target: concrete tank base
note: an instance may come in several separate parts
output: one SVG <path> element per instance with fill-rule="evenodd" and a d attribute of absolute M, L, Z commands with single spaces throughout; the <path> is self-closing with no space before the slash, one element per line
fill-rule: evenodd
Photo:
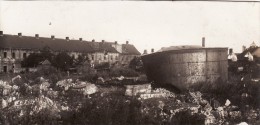
<path fill-rule="evenodd" d="M 221 81 L 223 82 L 227 81 L 228 77 L 228 65 L 227 56 L 228 48 L 200 48 L 198 49 L 193 49 L 173 50 L 161 52 L 158 52 L 141 56 L 144 66 L 145 71 L 149 81 L 151 82 L 155 82 L 155 84 L 164 85 L 171 85 L 178 88 L 182 90 L 187 89 L 194 85 L 201 83 L 207 83 L 214 84 Z"/>

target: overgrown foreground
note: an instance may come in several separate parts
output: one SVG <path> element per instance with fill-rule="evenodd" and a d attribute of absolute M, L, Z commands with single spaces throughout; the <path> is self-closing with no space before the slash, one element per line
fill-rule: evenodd
<path fill-rule="evenodd" d="M 253 124 L 260 124 L 259 119 L 259 90 L 259 83 L 247 81 L 249 83 L 244 86 L 244 83 L 230 83 L 214 85 L 209 85 L 205 84 L 186 92 L 179 93 L 179 94 L 171 92 L 165 89 L 156 89 L 162 96 L 158 97 L 154 97 L 152 92 L 141 92 L 137 95 L 129 96 L 125 96 L 126 88 L 124 85 L 98 85 L 76 78 L 52 76 L 47 75 L 37 76 L 32 76 L 25 74 L 18 79 L 12 80 L 5 79 L 0 81 L 1 94 L 0 124 L 11 125 L 24 124 L 22 125 L 41 124 L 52 125 L 61 124 L 76 125 L 74 124 L 97 125 L 158 125 L 162 124 L 167 125 L 196 125 L 211 124 L 215 125 L 224 124 L 236 124 L 241 122 L 245 122 Z M 142 98 L 141 94 L 148 94 L 150 98 Z M 80 88 L 81 85 L 87 85 L 83 88 Z"/>

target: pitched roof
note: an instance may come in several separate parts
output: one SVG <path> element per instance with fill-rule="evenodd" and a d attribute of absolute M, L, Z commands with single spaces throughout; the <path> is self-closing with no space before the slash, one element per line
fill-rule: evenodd
<path fill-rule="evenodd" d="M 134 45 L 128 44 L 122 44 L 122 54 L 127 55 L 141 55 L 141 53 L 136 49 Z"/>
<path fill-rule="evenodd" d="M 239 59 L 243 59 L 245 55 L 249 52 L 252 54 L 253 53 L 259 48 L 260 48 L 260 47 L 250 47 L 248 48 L 240 54 L 238 56 Z"/>
<path fill-rule="evenodd" d="M 5 34 L 5 35 L 0 36 L 0 48 L 11 49 L 20 49 L 37 50 L 41 50 L 45 47 L 47 47 L 54 51 L 65 51 L 84 52 L 101 52 L 105 51 L 110 52 L 117 52 L 112 46 L 107 43 L 97 42 L 91 42 L 76 40 L 71 40 L 67 41 L 66 39 L 59 39 L 55 38 L 55 39 L 50 38 L 40 37 L 38 39 L 35 37 L 26 36 L 8 35 Z"/>
<path fill-rule="evenodd" d="M 110 42 L 88 42 L 88 43 L 92 48 L 94 53 L 95 52 L 107 52 L 118 53 L 118 51 L 113 47 L 112 46 Z"/>
<path fill-rule="evenodd" d="M 43 65 L 51 65 L 50 61 L 47 59 L 42 62 L 40 63 Z"/>

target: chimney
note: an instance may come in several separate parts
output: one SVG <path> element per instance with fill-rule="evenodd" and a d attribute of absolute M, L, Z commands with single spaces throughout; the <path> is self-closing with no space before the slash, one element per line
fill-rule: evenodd
<path fill-rule="evenodd" d="M 18 36 L 21 37 L 22 35 L 22 33 L 18 33 Z"/>
<path fill-rule="evenodd" d="M 39 34 L 35 34 L 35 38 L 38 39 L 39 39 Z"/>
<path fill-rule="evenodd" d="M 233 51 L 233 49 L 231 47 L 229 50 L 229 55 L 232 55 Z"/>
<path fill-rule="evenodd" d="M 83 39 L 81 38 L 79 38 L 79 41 L 83 41 Z"/>
<path fill-rule="evenodd" d="M 129 41 L 126 41 L 126 44 L 129 44 Z"/>
<path fill-rule="evenodd" d="M 205 37 L 202 37 L 202 47 L 205 47 Z"/>
<path fill-rule="evenodd" d="M 106 40 L 102 40 L 102 43 L 106 42 L 104 41 Z"/>
<path fill-rule="evenodd" d="M 145 49 L 143 54 L 147 54 L 147 49 L 146 51 Z"/>
<path fill-rule="evenodd" d="M 95 39 L 93 39 L 92 42 L 95 42 Z"/>
<path fill-rule="evenodd" d="M 66 37 L 66 40 L 69 41 L 69 37 Z"/>
<path fill-rule="evenodd" d="M 152 53 L 154 53 L 154 49 L 152 47 L 151 52 Z"/>
<path fill-rule="evenodd" d="M 55 36 L 53 34 L 51 37 L 52 40 L 55 40 Z"/>
<path fill-rule="evenodd" d="M 243 53 L 246 49 L 246 46 L 243 45 L 242 47 L 242 51 Z"/>
<path fill-rule="evenodd" d="M 3 36 L 3 31 L 0 31 L 0 36 Z"/>
<path fill-rule="evenodd" d="M 115 41 L 115 44 L 117 44 L 117 41 Z"/>

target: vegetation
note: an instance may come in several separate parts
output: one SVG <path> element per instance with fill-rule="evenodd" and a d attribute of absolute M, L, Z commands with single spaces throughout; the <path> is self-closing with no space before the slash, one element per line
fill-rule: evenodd
<path fill-rule="evenodd" d="M 143 65 L 142 60 L 141 62 L 141 57 L 135 57 L 130 61 L 129 66 L 129 68 L 133 69 L 140 72 L 144 72 Z"/>
<path fill-rule="evenodd" d="M 37 67 L 42 62 L 45 60 L 46 60 L 50 61 L 52 66 L 53 66 L 60 70 L 65 71 L 69 70 L 69 68 L 74 67 L 79 65 L 83 65 L 84 62 L 88 61 L 88 58 L 84 55 L 79 55 L 79 56 L 76 60 L 75 58 L 68 55 L 68 54 L 64 52 L 58 53 L 60 54 L 55 55 L 48 51 L 43 51 L 40 53 L 33 53 L 31 54 L 26 58 L 22 61 L 22 67 L 28 67 L 26 68 Z"/>
<path fill-rule="evenodd" d="M 45 47 L 40 53 L 33 53 L 31 54 L 27 57 L 21 62 L 23 68 L 24 67 L 36 67 L 43 61 L 47 59 L 48 60 L 51 62 L 55 61 L 53 60 L 55 55 L 52 53 L 51 52 L 48 48 Z"/>
<path fill-rule="evenodd" d="M 110 71 L 109 75 L 112 77 L 126 76 L 127 77 L 135 77 L 139 76 L 138 72 L 137 72 L 134 70 L 130 68 L 124 67 L 114 67 L 116 68 L 112 68 Z"/>
<path fill-rule="evenodd" d="M 55 57 L 52 63 L 52 65 L 56 67 L 61 70 L 66 71 L 71 67 L 72 67 L 73 63 L 73 58 L 68 55 L 67 53 L 63 52 L 61 53 L 60 53 L 57 55 Z"/>

